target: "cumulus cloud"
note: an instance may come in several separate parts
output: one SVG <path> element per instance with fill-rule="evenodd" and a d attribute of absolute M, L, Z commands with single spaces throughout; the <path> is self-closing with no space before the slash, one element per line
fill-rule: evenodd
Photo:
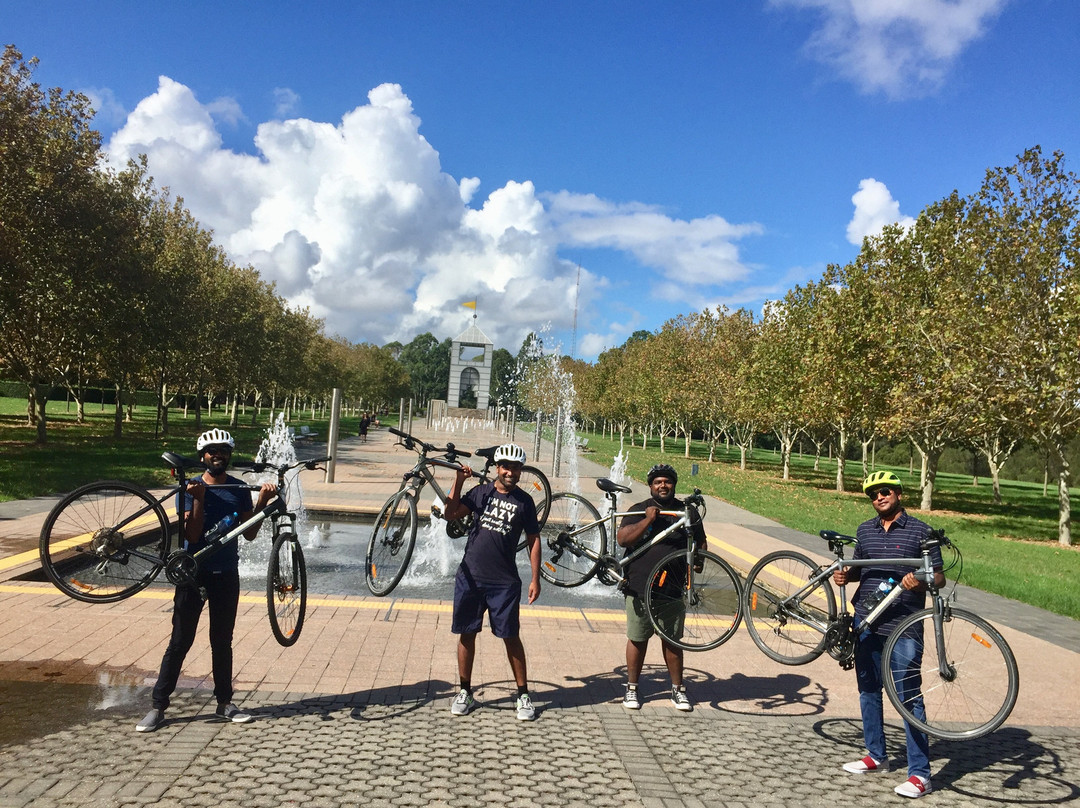
<path fill-rule="evenodd" d="M 306 306 L 326 320 L 327 332 L 379 344 L 429 331 L 441 338 L 464 331 L 470 312 L 459 304 L 478 299 L 479 325 L 498 345 L 516 347 L 528 332 L 549 324 L 554 331 L 570 329 L 576 308 L 597 334 L 618 335 L 605 317 L 589 318 L 610 282 L 584 266 L 565 260 L 558 252 L 566 247 L 622 250 L 658 273 L 657 294 L 676 296 L 675 288 L 713 285 L 742 278 L 749 270 L 739 261 L 738 240 L 762 231 L 758 224 L 733 225 L 717 215 L 682 221 L 644 204 L 609 202 L 586 194 L 540 194 L 531 181 L 510 181 L 479 199 L 480 178 L 455 179 L 441 170 L 438 153 L 420 133 L 420 120 L 400 85 L 386 83 L 370 91 L 367 103 L 348 111 L 337 124 L 297 118 L 264 122 L 257 127 L 252 155 L 225 149 L 218 127 L 223 107 L 200 103 L 191 89 L 163 75 L 156 92 L 141 101 L 107 145 L 112 160 L 119 164 L 140 153 L 147 154 L 151 175 L 178 196 L 238 264 L 252 264 L 294 305 Z"/>
<path fill-rule="evenodd" d="M 881 92 L 895 98 L 923 95 L 937 90 L 965 47 L 983 35 L 988 25 L 1001 11 L 1009 0 L 770 0 L 773 6 L 817 10 L 822 22 L 806 44 L 807 51 L 813 58 L 826 64 L 867 93 Z"/>
<path fill-rule="evenodd" d="M 273 95 L 275 114 L 278 118 L 284 118 L 292 116 L 299 107 L 300 96 L 290 88 L 277 87 L 273 89 Z"/>
<path fill-rule="evenodd" d="M 901 214 L 899 202 L 894 200 L 887 186 L 873 178 L 867 178 L 860 181 L 858 190 L 851 198 L 855 208 L 853 217 L 847 226 L 847 239 L 850 243 L 861 246 L 864 238 L 880 234 L 885 226 L 891 224 L 899 224 L 906 228 L 912 227 L 915 218 Z"/>

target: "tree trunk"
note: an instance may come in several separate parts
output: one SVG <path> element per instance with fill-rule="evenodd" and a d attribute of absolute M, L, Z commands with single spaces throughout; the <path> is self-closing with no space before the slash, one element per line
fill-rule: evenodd
<path fill-rule="evenodd" d="M 941 450 L 939 449 L 923 453 L 923 478 L 922 493 L 920 509 L 924 511 L 932 511 L 932 503 L 934 483 L 935 483 L 938 464 L 941 454 Z"/>
<path fill-rule="evenodd" d="M 123 421 L 122 387 L 120 382 L 114 382 L 114 389 L 115 398 L 114 411 L 113 438 L 118 439 L 122 437 Z"/>
<path fill-rule="evenodd" d="M 1059 544 L 1065 546 L 1071 546 L 1071 504 L 1069 491 L 1070 473 L 1070 467 L 1065 445 L 1059 445 L 1055 447 L 1060 465 L 1060 470 L 1058 476 L 1058 502 L 1059 506 L 1058 539 Z"/>
<path fill-rule="evenodd" d="M 837 454 L 836 452 L 837 461 L 836 482 L 835 489 L 838 493 L 842 493 L 846 490 L 844 480 L 848 434 L 845 426 L 841 426 L 839 430 L 838 437 Z"/>
<path fill-rule="evenodd" d="M 48 385 L 39 384 L 34 386 L 34 398 L 36 406 L 36 410 L 35 414 L 37 435 L 36 440 L 37 444 L 44 445 L 47 441 L 47 434 L 46 429 L 47 423 L 46 412 L 47 398 L 49 389 Z"/>

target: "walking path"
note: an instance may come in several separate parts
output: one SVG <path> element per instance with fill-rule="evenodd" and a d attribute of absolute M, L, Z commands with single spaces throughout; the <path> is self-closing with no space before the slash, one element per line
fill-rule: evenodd
<path fill-rule="evenodd" d="M 352 595 L 319 595 L 318 572 L 311 571 L 308 619 L 297 645 L 281 649 L 269 634 L 262 593 L 243 593 L 235 640 L 237 698 L 259 718 L 249 726 L 214 723 L 209 648 L 201 635 L 186 662 L 180 691 L 165 726 L 149 736 L 132 730 L 145 711 L 170 624 L 170 590 L 157 586 L 119 604 L 89 605 L 71 600 L 35 577 L 37 532 L 53 500 L 0 504 L 0 806 L 236 805 L 625 806 L 851 806 L 895 798 L 891 788 L 904 778 L 901 725 L 890 707 L 892 774 L 846 776 L 838 766 L 863 754 L 854 679 L 827 656 L 803 667 L 778 666 L 758 651 L 743 629 L 721 649 L 687 656 L 687 679 L 697 710 L 685 715 L 669 707 L 658 649 L 649 649 L 641 712 L 629 713 L 618 704 L 624 677 L 623 616 L 618 608 L 559 608 L 539 602 L 522 608 L 522 630 L 539 717 L 535 723 L 518 723 L 512 714 L 513 686 L 500 642 L 481 634 L 474 679 L 481 708 L 465 718 L 452 718 L 447 707 L 457 684 L 449 601 L 369 598 L 359 578 Z M 1006 726 L 985 739 L 966 743 L 933 741 L 935 805 L 1057 804 L 1080 799 L 1080 627 L 1077 622 L 965 588 L 960 603 L 994 621 L 1014 650 L 1022 673 L 1020 699 Z M 350 437 L 339 443 L 332 485 L 303 476 L 305 507 L 313 512 L 374 514 L 416 458 L 378 428 L 365 443 Z M 705 520 L 711 548 L 744 571 L 765 552 L 793 545 L 819 556 L 823 542 L 712 499 Z M 490 430 L 430 431 L 414 423 L 414 433 L 433 443 L 453 442 L 470 450 L 506 440 Z M 554 490 L 576 488 L 599 504 L 594 479 L 609 472 L 581 456 L 576 477 L 552 479 Z M 629 503 L 648 489 L 635 481 Z M 537 464 L 550 470 L 550 446 Z M 314 456 L 325 446 L 301 448 Z"/>

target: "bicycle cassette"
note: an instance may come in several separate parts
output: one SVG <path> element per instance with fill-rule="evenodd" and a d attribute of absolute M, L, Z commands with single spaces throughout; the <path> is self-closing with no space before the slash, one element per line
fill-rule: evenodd
<path fill-rule="evenodd" d="M 825 649 L 832 658 L 838 661 L 842 669 L 849 670 L 854 666 L 855 646 L 855 636 L 853 628 L 853 618 L 849 613 L 839 617 L 827 630 L 825 636 Z"/>

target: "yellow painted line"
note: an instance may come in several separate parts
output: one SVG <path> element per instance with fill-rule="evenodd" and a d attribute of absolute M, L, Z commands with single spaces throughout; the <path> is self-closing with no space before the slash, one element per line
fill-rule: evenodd
<path fill-rule="evenodd" d="M 26 563 L 37 562 L 39 559 L 39 552 L 35 550 L 20 553 L 0 559 L 0 570 L 4 570 L 16 567 Z"/>

